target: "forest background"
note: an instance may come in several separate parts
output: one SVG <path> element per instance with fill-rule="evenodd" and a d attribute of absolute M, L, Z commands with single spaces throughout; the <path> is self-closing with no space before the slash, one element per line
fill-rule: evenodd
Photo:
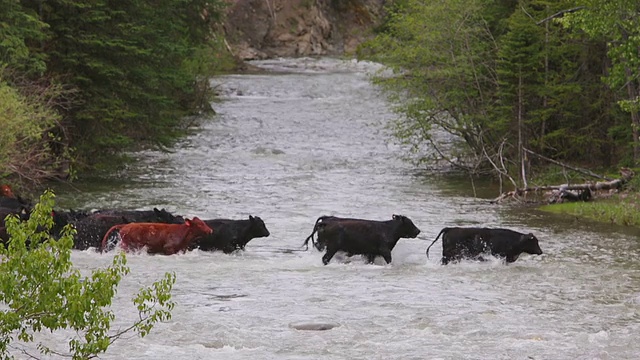
<path fill-rule="evenodd" d="M 84 1 L 65 0 L 43 1 L 0 0 L 0 145 L 0 180 L 19 186 L 39 183 L 51 179 L 72 179 L 81 174 L 111 164 L 127 151 L 140 146 L 166 147 L 186 131 L 196 115 L 212 111 L 209 78 L 219 71 L 232 68 L 234 64 L 217 30 L 221 21 L 225 4 L 221 1 L 181 0 L 111 2 L 106 0 Z"/>
<path fill-rule="evenodd" d="M 502 191 L 565 183 L 594 182 L 594 178 L 584 174 L 602 174 L 597 180 L 616 178 L 620 167 L 636 168 L 640 159 L 639 117 L 640 99 L 640 2 L 624 0 L 539 1 L 483 0 L 436 1 L 402 0 L 393 2 L 385 22 L 377 31 L 377 36 L 360 48 L 359 57 L 383 63 L 394 70 L 394 76 L 380 76 L 375 80 L 388 91 L 404 119 L 395 123 L 394 133 L 413 151 L 413 160 L 420 164 L 442 161 L 473 174 L 489 175 L 500 180 Z M 638 198 L 627 194 L 594 205 L 575 204 L 552 208 L 558 211 L 629 225 L 640 225 Z M 637 177 L 625 185 L 626 189 L 636 193 L 640 188 Z M 454 136 L 436 136 L 444 132 Z"/>

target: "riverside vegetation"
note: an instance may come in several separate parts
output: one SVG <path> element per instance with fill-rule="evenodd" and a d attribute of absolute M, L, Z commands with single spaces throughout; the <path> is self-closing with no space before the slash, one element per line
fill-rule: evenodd
<path fill-rule="evenodd" d="M 15 185 L 36 184 L 54 178 L 67 179 L 121 159 L 123 152 L 139 146 L 166 147 L 187 130 L 194 120 L 191 116 L 211 111 L 211 91 L 208 81 L 213 74 L 231 68 L 234 64 L 227 52 L 220 31 L 224 5 L 223 0 L 168 0 L 151 3 L 144 1 L 126 2 L 59 0 L 42 2 L 0 0 L 0 129 L 0 178 Z"/>
<path fill-rule="evenodd" d="M 387 92 L 402 117 L 391 127 L 396 136 L 411 149 L 410 158 L 417 164 L 442 162 L 476 175 L 497 177 L 501 182 L 501 188 L 508 186 L 514 190 L 549 184 L 540 182 L 558 169 L 545 158 L 604 173 L 623 167 L 636 167 L 640 161 L 640 52 L 640 15 L 638 2 L 629 0 L 502 1 L 462 0 L 448 2 L 407 0 L 398 0 L 390 4 L 386 21 L 378 28 L 376 37 L 359 48 L 359 58 L 381 62 L 393 70 L 393 75 L 382 74 L 374 78 Z M 634 218 L 638 196 L 626 195 L 588 204 L 562 205 L 554 211 L 563 209 L 584 215 L 588 212 L 598 220 L 634 225 L 640 225 Z M 433 136 L 444 131 L 452 136 Z M 627 187 L 634 192 L 638 187 L 632 185 Z"/>

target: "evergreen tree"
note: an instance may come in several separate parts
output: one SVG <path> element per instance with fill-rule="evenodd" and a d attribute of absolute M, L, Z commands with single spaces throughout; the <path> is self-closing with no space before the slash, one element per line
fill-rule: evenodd
<path fill-rule="evenodd" d="M 630 131 L 632 135 L 633 163 L 637 165 L 640 161 L 640 3 L 636 0 L 582 0 L 576 2 L 579 7 L 571 8 L 572 12 L 567 12 L 562 20 L 566 25 L 583 31 L 592 38 L 606 41 L 608 49 L 608 55 L 611 62 L 611 66 L 605 79 L 607 83 L 619 97 L 618 103 L 624 111 L 630 114 Z"/>
<path fill-rule="evenodd" d="M 606 68 L 600 43 L 570 33 L 556 22 L 547 20 L 572 5 L 572 1 L 496 1 L 462 0 L 452 2 L 405 0 L 390 9 L 389 17 L 375 39 L 361 48 L 360 56 L 384 63 L 393 69 L 396 74 L 378 76 L 375 81 L 383 85 L 404 117 L 397 122 L 396 135 L 418 153 L 418 161 L 428 160 L 430 156 L 445 157 L 459 165 L 462 158 L 470 170 L 477 172 L 487 169 L 511 179 L 514 186 L 526 185 L 526 181 L 531 175 L 534 153 L 564 161 L 609 166 L 619 160 L 620 116 L 611 106 L 612 92 L 603 87 L 598 80 Z M 441 136 L 441 129 L 455 137 Z M 452 142 L 458 146 L 451 149 Z"/>
<path fill-rule="evenodd" d="M 67 0 L 56 0 L 45 3 L 43 18 L 50 26 L 51 40 L 48 44 L 48 73 L 67 78 L 69 83 L 76 87 L 80 98 L 74 107 L 65 112 L 68 124 L 76 133 L 76 143 L 82 153 L 95 158 L 107 151 L 115 152 L 138 141 L 166 144 L 175 136 L 182 118 L 190 113 L 192 103 L 186 100 L 194 97 L 195 83 L 199 74 L 191 73 L 185 63 L 199 47 L 206 45 L 211 31 L 211 18 L 219 13 L 219 3 L 196 0 L 169 0 L 157 2 L 139 1 L 122 2 L 102 0 L 83 1 Z"/>
<path fill-rule="evenodd" d="M 464 147 L 476 156 L 482 156 L 484 146 L 482 136 L 483 128 L 489 120 L 487 115 L 495 100 L 495 92 L 497 88 L 496 63 L 496 40 L 490 29 L 501 28 L 498 19 L 491 23 L 483 16 L 489 11 L 493 17 L 499 17 L 498 13 L 505 11 L 501 2 L 474 0 L 440 1 L 424 1 L 409 0 L 393 9 L 381 33 L 372 41 L 364 45 L 360 52 L 360 56 L 384 63 L 396 72 L 395 76 L 377 78 L 377 82 L 381 84 L 388 90 L 406 119 L 397 123 L 396 135 L 412 147 L 413 151 L 417 152 L 419 161 L 442 156 L 441 147 L 450 142 L 450 137 L 432 137 L 432 129 L 442 129 L 463 141 Z M 437 149 L 436 153 L 429 153 L 432 146 Z M 486 5 L 500 3 L 495 8 Z"/>
<path fill-rule="evenodd" d="M 0 0 L 0 43 L 0 70 L 9 68 L 14 72 L 18 72 L 29 75 L 40 74 L 45 70 L 45 55 L 41 52 L 33 52 L 32 48 L 38 46 L 46 39 L 46 24 L 40 19 L 36 10 L 25 6 L 20 1 L 8 0 Z"/>

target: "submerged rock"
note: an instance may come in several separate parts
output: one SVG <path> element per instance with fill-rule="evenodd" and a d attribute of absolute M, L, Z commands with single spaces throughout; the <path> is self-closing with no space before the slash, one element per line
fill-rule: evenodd
<path fill-rule="evenodd" d="M 321 331 L 328 330 L 341 326 L 337 323 L 321 322 L 300 322 L 298 323 L 293 323 L 289 324 L 290 327 L 299 330 Z"/>

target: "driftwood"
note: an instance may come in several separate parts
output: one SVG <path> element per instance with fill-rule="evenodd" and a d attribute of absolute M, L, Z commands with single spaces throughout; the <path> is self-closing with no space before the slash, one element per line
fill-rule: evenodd
<path fill-rule="evenodd" d="M 623 167 L 620 171 L 621 177 L 613 180 L 590 183 L 553 185 L 530 187 L 522 188 L 511 191 L 504 192 L 490 203 L 497 203 L 510 198 L 516 199 L 528 193 L 539 193 L 547 191 L 555 191 L 560 199 L 564 198 L 568 200 L 581 201 L 585 201 L 591 199 L 592 192 L 603 190 L 619 189 L 634 176 L 634 172 L 630 169 Z M 571 191 L 579 191 L 576 193 Z"/>

